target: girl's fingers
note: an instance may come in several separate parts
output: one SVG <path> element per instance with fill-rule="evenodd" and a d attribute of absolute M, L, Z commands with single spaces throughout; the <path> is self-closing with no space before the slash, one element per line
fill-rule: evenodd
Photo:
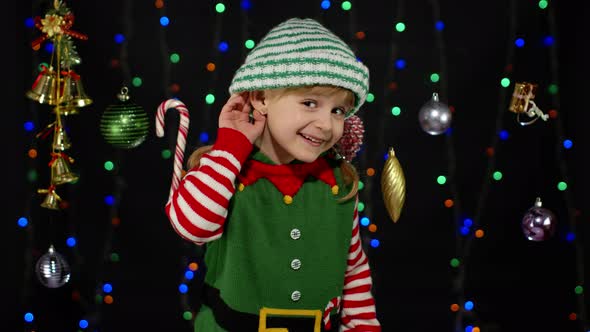
<path fill-rule="evenodd" d="M 252 108 L 250 104 L 246 102 L 243 107 L 241 111 L 243 112 L 241 113 L 245 113 L 249 115 L 251 111 L 251 107 Z"/>
<path fill-rule="evenodd" d="M 242 95 L 237 95 L 235 94 L 231 96 L 223 107 L 221 112 L 230 112 L 234 110 L 240 110 L 244 107 L 245 103 L 245 100 Z"/>
<path fill-rule="evenodd" d="M 253 113 L 254 120 L 259 121 L 266 119 L 265 114 L 264 114 L 258 110 L 254 110 Z"/>

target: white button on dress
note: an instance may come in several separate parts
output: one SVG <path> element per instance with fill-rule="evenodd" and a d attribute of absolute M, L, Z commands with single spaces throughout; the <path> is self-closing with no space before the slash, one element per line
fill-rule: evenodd
<path fill-rule="evenodd" d="M 292 301 L 296 302 L 297 301 L 301 298 L 301 292 L 297 290 L 292 292 L 291 297 Z"/>
<path fill-rule="evenodd" d="M 300 230 L 296 228 L 295 228 L 291 230 L 290 235 L 293 240 L 296 240 L 300 238 L 301 234 Z"/>

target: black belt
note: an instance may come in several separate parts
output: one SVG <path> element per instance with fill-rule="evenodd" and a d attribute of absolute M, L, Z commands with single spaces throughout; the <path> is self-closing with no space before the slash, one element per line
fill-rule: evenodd
<path fill-rule="evenodd" d="M 259 315 L 241 312 L 231 309 L 221 298 L 218 289 L 205 284 L 203 291 L 203 304 L 207 305 L 212 311 L 218 325 L 229 332 L 257 332 L 259 328 Z M 313 331 L 314 325 L 314 319 L 307 317 L 267 316 L 266 323 L 266 328 L 286 328 L 290 332 L 309 332 Z M 330 315 L 331 327 L 330 331 L 338 331 L 339 323 L 338 315 Z M 321 331 L 325 331 L 323 321 L 321 322 Z"/>

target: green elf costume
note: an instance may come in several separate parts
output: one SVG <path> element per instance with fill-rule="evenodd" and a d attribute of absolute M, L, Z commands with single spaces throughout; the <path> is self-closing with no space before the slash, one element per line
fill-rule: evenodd
<path fill-rule="evenodd" d="M 195 319 L 195 331 L 204 332 L 231 331 L 318 331 L 338 328 L 342 331 L 380 331 L 371 290 L 372 283 L 367 258 L 363 253 L 359 235 L 357 200 L 339 201 L 350 190 L 343 182 L 340 163 L 345 162 L 325 152 L 312 163 L 304 163 L 296 160 L 288 164 L 276 165 L 237 130 L 221 127 L 211 151 L 202 155 L 198 166 L 188 171 L 166 205 L 166 212 L 176 232 L 184 238 L 199 245 L 206 244 L 205 264 L 206 272 L 203 304 Z M 235 75 L 229 89 L 230 93 L 307 85 L 333 85 L 351 90 L 355 95 L 355 108 L 346 117 L 353 115 L 364 102 L 368 91 L 368 70 L 341 39 L 313 19 L 292 18 L 274 27 L 251 52 Z"/>

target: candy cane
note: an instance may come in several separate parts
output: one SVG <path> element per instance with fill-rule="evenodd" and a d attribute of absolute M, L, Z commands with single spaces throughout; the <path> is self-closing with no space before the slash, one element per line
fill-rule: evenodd
<path fill-rule="evenodd" d="M 189 113 L 184 103 L 176 99 L 168 99 L 160 104 L 157 110 L 156 119 L 156 134 L 159 138 L 164 136 L 164 124 L 165 114 L 168 109 L 174 108 L 179 112 L 180 116 L 175 153 L 173 177 L 169 195 L 169 199 L 172 197 L 173 193 L 178 187 L 181 177 L 184 153 L 189 124 Z"/>

